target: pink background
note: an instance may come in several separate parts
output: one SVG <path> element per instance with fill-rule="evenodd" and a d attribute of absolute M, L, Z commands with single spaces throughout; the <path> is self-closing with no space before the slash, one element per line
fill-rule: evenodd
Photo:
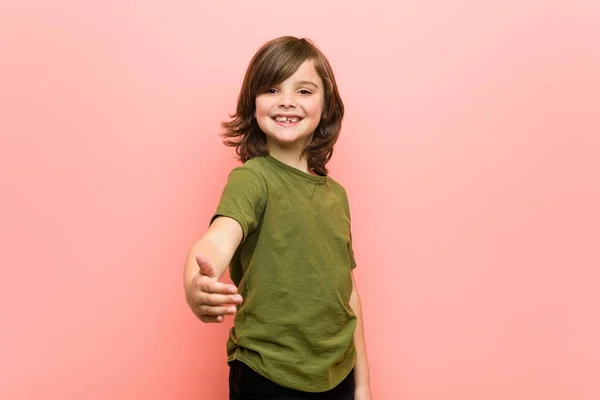
<path fill-rule="evenodd" d="M 233 110 L 247 61 L 263 42 L 284 33 L 313 38 L 333 64 L 348 113 L 332 165 L 333 176 L 346 185 L 350 196 L 375 400 L 499 399 L 590 400 L 600 398 L 599 292 L 600 233 L 600 3 L 594 0 L 489 2 L 458 0 L 411 2 L 291 2 L 117 1 L 91 2 L 62 0 L 55 2 L 14 1 L 0 5 L 0 242 L 2 247 L 0 293 L 0 399 L 44 399 L 227 399 L 224 343 L 230 319 L 223 325 L 202 325 L 187 308 L 181 286 L 185 251 L 204 232 L 229 170 L 236 164 L 232 150 L 220 145 L 219 124 Z"/>

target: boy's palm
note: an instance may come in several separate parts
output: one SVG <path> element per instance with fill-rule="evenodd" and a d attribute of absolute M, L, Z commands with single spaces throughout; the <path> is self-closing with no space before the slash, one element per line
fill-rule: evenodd
<path fill-rule="evenodd" d="M 193 278 L 192 285 L 192 292 L 189 301 L 194 313 L 204 322 L 222 322 L 225 315 L 232 315 L 237 311 L 236 304 L 240 304 L 242 300 L 241 296 L 237 294 L 237 288 L 233 285 L 223 283 L 218 281 L 216 274 L 212 266 L 206 257 L 198 252 L 195 257 L 199 267 L 199 273 Z"/>

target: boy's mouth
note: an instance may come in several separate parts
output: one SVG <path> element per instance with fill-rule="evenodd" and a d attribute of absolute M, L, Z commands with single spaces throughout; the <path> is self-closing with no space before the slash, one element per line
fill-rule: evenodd
<path fill-rule="evenodd" d="M 276 122 L 282 123 L 291 124 L 299 122 L 302 118 L 298 116 L 294 116 L 276 115 L 272 117 Z"/>

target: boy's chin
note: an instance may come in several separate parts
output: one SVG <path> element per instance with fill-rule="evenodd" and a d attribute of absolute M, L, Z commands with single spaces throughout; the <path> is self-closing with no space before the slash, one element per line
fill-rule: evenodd
<path fill-rule="evenodd" d="M 301 134 L 293 133 L 295 134 L 286 134 L 276 133 L 267 135 L 270 141 L 277 144 L 284 146 L 290 146 L 307 142 L 310 140 L 311 135 Z"/>

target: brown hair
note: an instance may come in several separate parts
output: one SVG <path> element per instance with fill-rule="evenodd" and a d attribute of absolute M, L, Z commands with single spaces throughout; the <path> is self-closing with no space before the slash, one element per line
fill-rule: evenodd
<path fill-rule="evenodd" d="M 268 155 L 268 150 L 265 136 L 254 117 L 256 96 L 272 86 L 281 83 L 294 74 L 303 62 L 310 60 L 314 63 L 314 67 L 324 84 L 324 102 L 321 120 L 314 132 L 313 138 L 304 151 L 307 155 L 309 169 L 320 175 L 327 175 L 326 163 L 332 158 L 334 144 L 339 138 L 344 111 L 344 106 L 339 94 L 332 68 L 324 55 L 309 39 L 284 36 L 272 40 L 264 44 L 253 57 L 247 69 L 239 96 L 235 114 L 231 115 L 232 120 L 222 124 L 226 130 L 224 144 L 235 148 L 240 160 L 244 162 L 254 157 Z"/>

